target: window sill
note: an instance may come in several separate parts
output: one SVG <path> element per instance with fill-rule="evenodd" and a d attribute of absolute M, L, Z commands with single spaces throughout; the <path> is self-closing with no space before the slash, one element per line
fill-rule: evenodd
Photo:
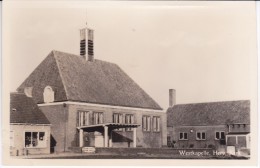
<path fill-rule="evenodd" d="M 179 139 L 179 141 L 188 141 L 188 139 Z"/>
<path fill-rule="evenodd" d="M 198 141 L 206 141 L 206 139 L 195 139 Z"/>

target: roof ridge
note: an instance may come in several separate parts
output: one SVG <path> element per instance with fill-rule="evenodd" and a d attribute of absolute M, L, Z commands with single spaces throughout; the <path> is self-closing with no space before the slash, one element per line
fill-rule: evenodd
<path fill-rule="evenodd" d="M 247 101 L 251 101 L 249 99 L 246 99 L 242 100 L 235 100 L 221 101 L 206 102 L 192 103 L 183 103 L 174 105 L 174 106 L 181 105 L 191 105 L 204 104 L 219 103 L 235 102 Z"/>
<path fill-rule="evenodd" d="M 62 84 L 64 88 L 65 92 L 66 99 L 68 100 L 68 93 L 67 89 L 65 85 L 64 79 L 61 72 L 61 69 L 57 60 L 55 52 L 58 52 L 56 50 L 52 50 L 52 52 L 51 52 L 53 55 L 55 62 L 57 66 L 59 75 L 60 75 Z"/>

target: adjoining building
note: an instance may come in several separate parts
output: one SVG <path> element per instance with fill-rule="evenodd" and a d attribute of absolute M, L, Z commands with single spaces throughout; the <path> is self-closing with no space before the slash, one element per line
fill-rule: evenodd
<path fill-rule="evenodd" d="M 170 89 L 169 96 L 170 94 L 170 106 L 167 111 L 167 142 L 169 147 L 182 148 L 212 148 L 216 150 L 233 154 L 239 153 L 248 152 L 250 148 L 250 100 L 231 101 L 215 102 L 204 103 L 182 104 L 175 104 L 175 90 Z"/>
<path fill-rule="evenodd" d="M 93 30 L 85 28 L 80 30 L 80 55 L 76 55 L 58 51 L 52 51 L 17 89 L 18 92 L 30 91 L 30 94 L 41 110 L 46 116 L 52 125 L 51 131 L 55 144 L 51 144 L 57 152 L 68 151 L 75 147 L 91 146 L 96 147 L 161 147 L 167 145 L 166 138 L 166 114 L 159 105 L 116 64 L 94 59 L 94 41 Z"/>
<path fill-rule="evenodd" d="M 31 97 L 27 97 L 24 93 L 11 93 L 10 98 L 10 155 L 15 155 L 38 154 L 50 154 L 50 131 L 51 133 L 50 127 L 51 127 L 50 123 L 46 117 L 38 107 Z"/>

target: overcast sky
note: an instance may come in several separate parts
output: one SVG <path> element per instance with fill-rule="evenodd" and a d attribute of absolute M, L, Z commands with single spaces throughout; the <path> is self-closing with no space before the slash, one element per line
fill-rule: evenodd
<path fill-rule="evenodd" d="M 168 108 L 168 89 L 172 88 L 177 90 L 177 104 L 219 101 L 248 99 L 252 99 L 252 87 L 255 81 L 256 67 L 256 22 L 254 2 L 146 2 L 142 3 L 134 2 L 129 3 L 125 2 L 117 3 L 105 2 L 101 3 L 89 2 L 74 3 L 70 2 L 42 3 L 6 3 L 4 17 L 4 42 L 4 59 L 10 59 L 9 65 L 10 91 L 14 91 L 52 50 L 56 50 L 75 54 L 79 54 L 79 29 L 86 26 L 86 20 L 89 26 L 95 30 L 94 38 L 95 58 L 112 62 L 117 64 L 153 98 L 164 108 Z"/>

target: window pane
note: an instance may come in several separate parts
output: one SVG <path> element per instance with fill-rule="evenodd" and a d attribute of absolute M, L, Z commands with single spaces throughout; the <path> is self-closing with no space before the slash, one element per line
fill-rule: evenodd
<path fill-rule="evenodd" d="M 84 127 L 85 123 L 85 112 L 82 112 L 82 122 L 83 120 L 82 124 Z"/>
<path fill-rule="evenodd" d="M 39 146 L 38 145 L 38 132 L 33 132 L 33 136 L 32 143 L 33 147 Z"/>
<path fill-rule="evenodd" d="M 113 123 L 116 123 L 116 114 L 113 114 Z"/>
<path fill-rule="evenodd" d="M 129 115 L 125 115 L 125 123 L 128 124 L 129 124 Z"/>
<path fill-rule="evenodd" d="M 39 132 L 39 141 L 43 141 L 44 140 L 45 132 Z"/>
<path fill-rule="evenodd" d="M 221 132 L 221 139 L 225 139 L 225 137 L 224 132 Z"/>
<path fill-rule="evenodd" d="M 151 121 L 151 119 L 148 115 L 147 120 L 147 131 L 150 131 Z"/>
<path fill-rule="evenodd" d="M 188 138 L 187 137 L 187 133 L 184 133 L 184 139 L 187 140 Z"/>
<path fill-rule="evenodd" d="M 85 120 L 84 118 L 85 122 L 85 125 L 89 125 L 89 112 L 85 112 Z"/>
<path fill-rule="evenodd" d="M 202 139 L 206 139 L 206 133 L 204 132 L 202 132 Z"/>
<path fill-rule="evenodd" d="M 27 147 L 31 146 L 31 136 L 32 136 L 31 132 L 25 132 L 25 147 Z"/>
<path fill-rule="evenodd" d="M 134 122 L 134 115 L 130 115 L 130 120 L 133 125 Z"/>
<path fill-rule="evenodd" d="M 95 123 L 96 124 L 100 123 L 99 122 L 99 120 L 98 113 L 94 113 Z"/>
<path fill-rule="evenodd" d="M 160 131 L 160 118 L 158 116 L 157 121 L 157 131 Z"/>
<path fill-rule="evenodd" d="M 153 126 L 153 131 L 156 131 L 156 117 L 153 117 L 153 124 L 152 122 Z"/>
<path fill-rule="evenodd" d="M 219 132 L 216 132 L 216 139 L 220 139 L 219 134 Z"/>
<path fill-rule="evenodd" d="M 121 114 L 119 114 L 119 123 L 123 123 L 123 115 Z"/>
<path fill-rule="evenodd" d="M 200 132 L 197 132 L 197 139 L 201 139 L 201 135 Z"/>
<path fill-rule="evenodd" d="M 103 120 L 104 116 L 103 118 L 103 113 L 99 113 L 99 124 L 102 124 L 104 122 Z"/>
<path fill-rule="evenodd" d="M 83 126 L 83 113 L 82 112 L 78 113 L 80 114 L 80 126 Z"/>
<path fill-rule="evenodd" d="M 183 133 L 180 133 L 180 139 L 183 139 Z"/>
<path fill-rule="evenodd" d="M 146 126 L 146 121 L 147 119 L 144 115 L 143 120 L 143 128 L 145 131 L 147 127 Z"/>

